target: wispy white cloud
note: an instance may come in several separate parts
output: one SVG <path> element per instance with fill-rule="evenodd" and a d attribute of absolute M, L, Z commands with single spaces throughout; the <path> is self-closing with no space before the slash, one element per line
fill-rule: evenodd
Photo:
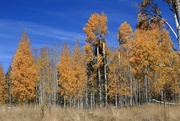
<path fill-rule="evenodd" d="M 43 46 L 44 45 L 52 45 L 55 41 L 55 43 L 58 42 L 59 43 L 63 41 L 67 41 L 70 43 L 74 43 L 78 37 L 80 44 L 85 43 L 84 40 L 85 36 L 84 33 L 80 33 L 76 31 L 75 32 L 71 31 L 67 31 L 60 29 L 62 27 L 56 28 L 55 28 L 30 22 L 16 21 L 0 19 L 0 41 L 2 42 L 0 45 L 0 63 L 3 63 L 4 67 L 7 69 L 10 64 L 11 60 L 12 57 L 16 50 L 19 40 L 21 36 L 22 31 L 25 29 L 28 31 L 28 34 L 31 40 L 31 45 L 33 48 L 36 47 L 38 48 Z"/>
<path fill-rule="evenodd" d="M 59 29 L 46 26 L 42 25 L 38 25 L 33 23 L 28 23 L 27 26 L 27 28 L 29 32 L 30 33 L 34 35 L 40 35 L 46 37 L 50 37 L 55 38 L 60 40 L 75 41 L 76 39 L 77 38 L 81 40 L 83 40 L 85 36 L 84 35 L 83 33 L 79 33 L 66 31 Z M 82 42 L 84 41 L 79 41 Z"/>
<path fill-rule="evenodd" d="M 85 36 L 84 35 L 83 33 L 65 31 L 61 29 L 51 27 L 43 25 L 41 25 L 30 22 L 15 21 L 5 20 L 0 19 L 0 29 L 1 27 L 3 31 L 4 32 L 0 34 L 0 38 L 11 38 L 13 35 L 14 37 L 13 32 L 18 33 L 16 32 L 20 32 L 24 29 L 27 29 L 28 33 L 34 35 L 39 35 L 39 36 L 55 38 L 60 40 L 75 41 L 76 39 L 77 38 L 81 40 L 83 40 Z M 6 33 L 7 30 L 9 34 L 10 33 L 11 37 L 10 35 Z"/>

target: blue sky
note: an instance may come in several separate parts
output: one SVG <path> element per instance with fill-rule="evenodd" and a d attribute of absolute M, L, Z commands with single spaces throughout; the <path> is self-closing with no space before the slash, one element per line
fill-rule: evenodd
<path fill-rule="evenodd" d="M 11 63 L 11 60 L 16 50 L 23 30 L 26 29 L 28 32 L 29 37 L 31 41 L 31 48 L 39 48 L 48 45 L 52 45 L 55 43 L 62 45 L 64 41 L 65 41 L 72 45 L 75 43 L 76 39 L 79 39 L 81 45 L 85 45 L 85 35 L 82 29 L 84 27 L 90 16 L 93 12 L 99 13 L 103 12 L 107 15 L 108 19 L 108 29 L 109 33 L 106 37 L 107 42 L 111 46 L 117 47 L 117 43 L 116 34 L 119 27 L 122 22 L 126 21 L 131 25 L 134 30 L 138 19 L 137 18 L 138 10 L 135 4 L 141 0 L 0 0 L 0 54 L 0 62 L 3 66 L 6 72 L 8 67 Z M 171 12 L 169 11 L 168 7 L 165 3 L 160 0 L 154 0 L 159 2 L 159 6 L 164 12 L 163 14 L 170 24 L 174 25 Z"/>

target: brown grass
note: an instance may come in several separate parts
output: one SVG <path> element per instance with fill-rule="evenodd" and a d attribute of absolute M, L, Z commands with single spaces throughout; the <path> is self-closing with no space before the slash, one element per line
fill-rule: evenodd
<path fill-rule="evenodd" d="M 180 110 L 180 106 L 166 106 L 166 108 L 162 107 L 164 106 L 162 105 L 147 104 L 142 106 L 126 107 L 116 108 L 112 106 L 107 108 L 99 109 L 101 108 L 95 109 L 81 109 L 79 110 L 72 108 L 63 109 L 63 108 L 57 106 L 51 107 L 51 109 L 46 108 L 45 106 L 45 111 L 44 118 L 41 117 L 41 107 L 39 106 L 19 106 L 11 107 L 10 109 L 5 106 L 1 106 L 0 109 L 0 121 L 166 121 L 164 120 L 171 121 L 179 121 L 180 119 L 180 114 L 179 116 Z"/>

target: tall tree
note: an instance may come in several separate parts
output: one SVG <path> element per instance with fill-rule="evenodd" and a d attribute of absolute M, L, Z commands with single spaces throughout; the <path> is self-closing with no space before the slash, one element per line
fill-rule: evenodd
<path fill-rule="evenodd" d="M 10 106 L 12 103 L 12 93 L 11 95 L 12 82 L 10 76 L 10 74 L 12 70 L 11 66 L 9 66 L 8 71 L 6 73 L 6 80 L 7 86 L 8 98 L 8 102 Z"/>
<path fill-rule="evenodd" d="M 76 43 L 73 54 L 72 59 L 72 67 L 74 78 L 73 82 L 74 88 L 75 89 L 74 92 L 75 98 L 78 102 L 78 109 L 80 106 L 80 100 L 82 104 L 82 100 L 84 96 L 84 94 L 86 83 L 86 75 L 85 60 L 84 55 L 80 49 L 78 43 Z"/>
<path fill-rule="evenodd" d="M 58 100 L 57 99 L 58 95 L 57 93 L 58 87 L 57 74 L 57 70 L 56 66 L 58 62 L 60 53 L 59 46 L 58 47 L 55 43 L 52 47 L 53 48 L 50 48 L 47 46 L 40 48 L 40 50 L 36 49 L 37 48 L 33 49 L 33 54 L 35 59 L 36 67 L 37 65 L 38 77 L 36 83 L 36 94 L 37 94 L 36 98 L 36 102 L 40 104 L 48 104 L 49 106 L 52 104 L 56 104 Z"/>
<path fill-rule="evenodd" d="M 141 91 L 146 92 L 142 95 L 138 94 L 139 99 L 141 102 L 148 101 L 148 79 L 149 73 L 154 71 L 154 66 L 156 65 L 158 54 L 158 43 L 160 36 L 159 31 L 157 30 L 152 30 L 154 31 L 148 30 L 150 31 L 140 30 L 136 30 L 135 35 L 131 43 L 132 43 L 132 48 L 130 51 L 130 60 L 129 60 L 132 67 L 132 71 L 136 80 L 138 81 L 139 88 L 138 91 Z M 140 97 L 145 97 L 145 99 L 144 99 Z M 140 87 L 145 87 L 143 88 Z"/>
<path fill-rule="evenodd" d="M 32 101 L 35 97 L 35 84 L 37 72 L 33 57 L 31 53 L 30 45 L 30 41 L 27 35 L 26 31 L 25 30 L 22 34 L 22 36 L 16 52 L 13 59 L 12 63 L 12 67 L 11 76 L 10 74 L 12 81 L 12 88 L 11 92 L 13 96 L 14 101 L 21 102 L 28 102 Z"/>
<path fill-rule="evenodd" d="M 102 15 L 95 13 L 93 14 L 92 14 L 87 23 L 83 29 L 86 34 L 86 42 L 92 45 L 94 53 L 96 57 L 96 62 L 94 66 L 96 68 L 97 72 L 97 76 L 99 92 L 99 102 L 101 107 L 102 105 L 102 87 L 103 83 L 102 79 L 102 75 L 104 75 L 104 79 L 106 82 L 106 74 L 102 74 L 102 72 L 101 71 L 104 66 L 104 73 L 106 69 L 103 62 L 103 57 L 105 57 L 105 50 L 102 49 L 105 48 L 105 35 L 108 33 L 107 28 L 107 18 L 105 14 L 104 13 L 100 14 Z M 104 56 L 103 54 L 104 51 Z"/>
<path fill-rule="evenodd" d="M 179 67 L 177 64 L 178 60 L 177 55 L 176 53 L 172 51 L 172 44 L 171 40 L 167 31 L 163 29 L 161 35 L 161 40 L 159 43 L 159 47 L 158 51 L 160 55 L 159 54 L 158 61 L 158 66 L 155 67 L 156 77 L 157 77 L 157 81 L 155 85 L 155 89 L 156 94 L 159 94 L 163 100 L 167 100 L 172 99 L 170 100 L 174 99 L 171 97 L 177 97 L 178 91 L 178 71 L 176 71 L 176 68 Z M 156 87 L 157 85 L 158 87 L 157 89 Z M 177 67 L 175 67 L 176 65 Z"/>
<path fill-rule="evenodd" d="M 57 65 L 57 69 L 59 74 L 58 82 L 59 86 L 59 92 L 62 97 L 63 95 L 64 101 L 64 108 L 66 105 L 66 101 L 67 101 L 69 97 L 70 99 L 71 94 L 73 94 L 74 90 L 72 82 L 73 79 L 74 81 L 74 75 L 72 69 L 71 56 L 70 52 L 70 48 L 67 43 L 65 43 L 63 48 L 62 53 L 60 57 L 60 61 Z"/>
<path fill-rule="evenodd" d="M 111 60 L 109 64 L 108 79 L 109 81 L 108 86 L 108 90 L 109 90 L 108 94 L 110 98 L 110 101 L 115 100 L 114 103 L 115 101 L 115 106 L 119 105 L 118 104 L 118 96 L 120 91 L 119 86 L 120 82 L 119 84 L 119 78 L 118 80 L 119 76 L 119 65 L 118 58 L 119 60 L 118 55 L 119 52 L 118 51 L 114 52 L 112 50 L 111 55 Z"/>
<path fill-rule="evenodd" d="M 47 47 L 42 47 L 40 50 L 40 57 L 38 57 L 37 68 L 38 66 L 37 70 L 38 68 L 38 78 L 39 76 L 37 83 L 39 85 L 37 85 L 39 89 L 38 88 L 39 94 L 38 92 L 39 102 L 41 104 L 45 104 L 50 103 L 49 98 L 50 98 L 51 88 L 51 84 L 50 71 L 51 73 L 50 69 L 50 65 L 49 52 L 49 48 Z"/>
<path fill-rule="evenodd" d="M 49 52 L 50 56 L 49 54 L 50 60 L 50 64 L 51 70 L 50 68 L 52 81 L 51 87 L 52 85 L 52 104 L 57 104 L 58 100 L 58 80 L 57 78 L 58 72 L 56 67 L 59 61 L 60 57 L 61 49 L 59 44 L 53 44 L 52 49 L 50 49 L 50 54 Z"/>
<path fill-rule="evenodd" d="M 7 84 L 5 80 L 5 76 L 4 71 L 2 65 L 0 65 L 0 102 L 1 104 L 6 103 L 6 102 L 8 98 Z"/>
<path fill-rule="evenodd" d="M 86 97 L 85 101 L 86 107 L 88 107 L 90 103 L 91 108 L 95 107 L 95 98 L 94 94 L 97 92 L 97 88 L 96 75 L 97 75 L 96 71 L 94 67 L 95 62 L 94 59 L 95 61 L 95 56 L 93 52 L 93 46 L 90 44 L 86 44 L 83 48 L 85 52 L 85 55 L 86 69 L 87 78 L 86 83 L 86 91 L 85 93 Z M 89 101 L 88 95 L 90 95 L 90 99 Z"/>
<path fill-rule="evenodd" d="M 118 79 L 120 83 L 119 84 L 119 88 L 120 86 L 126 88 L 127 88 L 127 89 L 120 88 L 122 89 L 125 90 L 120 92 L 125 92 L 123 93 L 125 94 L 121 93 L 122 94 L 120 95 L 125 95 L 125 99 L 127 96 L 127 94 L 128 86 L 127 87 L 128 83 L 129 80 L 130 90 L 131 90 L 130 93 L 131 93 L 130 96 L 130 103 L 132 106 L 132 78 L 131 67 L 129 63 L 129 53 L 131 46 L 130 47 L 130 42 L 133 37 L 133 30 L 130 25 L 126 22 L 124 22 L 124 24 L 123 22 L 119 28 L 118 35 L 117 33 L 119 46 L 118 49 L 118 63 L 119 63 L 118 67 L 119 75 Z M 125 80 L 124 81 L 124 82 L 121 81 Z M 121 100 L 123 100 L 122 97 Z M 123 73 L 125 74 L 122 74 Z"/>

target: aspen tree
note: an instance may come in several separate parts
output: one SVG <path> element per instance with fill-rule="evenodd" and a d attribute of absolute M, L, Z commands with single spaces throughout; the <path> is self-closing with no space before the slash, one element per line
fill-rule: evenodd
<path fill-rule="evenodd" d="M 73 83 L 71 83 L 75 86 L 73 86 L 74 90 L 74 92 L 73 92 L 78 102 L 78 110 L 80 106 L 80 100 L 82 104 L 82 99 L 84 95 L 86 80 L 86 78 L 87 80 L 86 75 L 85 60 L 84 55 L 80 49 L 78 43 L 75 44 L 77 45 L 75 45 L 73 54 L 72 59 L 72 69 L 74 77 Z"/>
<path fill-rule="evenodd" d="M 97 90 L 96 86 L 97 88 L 96 75 L 96 71 L 93 66 L 95 62 L 94 63 L 95 57 L 95 56 L 93 52 L 93 48 L 91 44 L 85 44 L 87 45 L 83 46 L 84 52 L 85 50 L 85 54 L 86 70 L 87 77 L 86 84 L 86 93 L 85 91 L 86 95 L 85 93 L 86 97 L 85 102 L 86 102 L 86 106 L 89 106 L 89 102 L 91 107 L 92 108 L 93 108 L 95 104 L 93 103 L 95 102 L 94 99 L 95 101 L 94 95 L 97 91 Z M 90 92 L 90 101 L 89 101 L 88 96 Z"/>
<path fill-rule="evenodd" d="M 96 13 L 95 13 L 93 14 L 92 14 L 87 23 L 83 29 L 86 34 L 86 42 L 92 45 L 95 52 L 96 60 L 95 60 L 96 62 L 94 66 L 97 71 L 98 82 L 99 94 L 99 101 L 101 108 L 102 106 L 102 88 L 103 83 L 102 78 L 101 80 L 103 74 L 101 72 L 101 68 L 106 66 L 101 66 L 104 64 L 103 61 L 103 47 L 105 40 L 105 35 L 108 33 L 107 28 L 107 18 L 105 14 L 103 13 L 100 15 Z M 105 68 L 103 69 L 106 70 Z M 105 72 L 107 71 L 103 71 Z M 104 75 L 106 76 L 106 74 Z M 106 79 L 106 77 L 104 78 Z M 108 80 L 104 80 L 106 81 Z M 105 53 L 105 50 L 104 51 Z"/>
<path fill-rule="evenodd" d="M 124 24 L 123 22 L 119 28 L 117 36 L 118 38 L 118 46 L 119 44 L 118 49 L 119 53 L 118 54 L 119 70 L 118 68 L 119 72 L 119 78 L 118 76 L 120 83 L 118 85 L 122 87 L 124 87 L 124 89 L 122 88 L 121 87 L 122 91 L 120 91 L 125 93 L 123 95 L 123 93 L 119 96 L 121 96 L 121 100 L 123 100 L 122 97 L 122 95 L 126 96 L 124 97 L 126 100 L 128 92 L 128 91 L 130 89 L 130 105 L 132 105 L 132 78 L 131 67 L 129 63 L 129 53 L 131 46 L 130 47 L 130 42 L 133 36 L 133 31 L 130 25 L 126 22 L 124 22 Z M 128 84 L 129 82 L 129 87 L 131 88 L 128 89 Z M 121 74 L 122 73 L 124 74 Z M 125 82 L 122 82 L 123 81 Z"/>
<path fill-rule="evenodd" d="M 109 79 L 108 90 L 109 90 L 108 94 L 110 98 L 111 102 L 114 98 L 115 102 L 115 106 L 119 105 L 118 104 L 118 97 L 120 90 L 119 85 L 118 87 L 119 83 L 119 78 L 118 80 L 119 74 L 119 65 L 118 61 L 119 57 L 118 59 L 118 54 L 119 52 L 117 51 L 115 52 L 110 52 L 112 53 L 111 56 L 111 60 L 109 64 L 108 79 Z"/>
<path fill-rule="evenodd" d="M 13 58 L 12 65 L 11 77 L 12 81 L 12 87 L 11 91 L 13 98 L 15 102 L 28 102 L 32 101 L 35 97 L 35 84 L 37 72 L 35 62 L 34 64 L 34 59 L 31 53 L 30 45 L 30 41 L 27 35 L 26 31 L 24 31 L 21 38 L 18 48 Z"/>
<path fill-rule="evenodd" d="M 66 103 L 67 99 L 71 96 L 72 93 L 73 95 L 74 90 L 73 85 L 74 75 L 72 69 L 72 63 L 71 59 L 70 50 L 69 46 L 66 44 L 64 44 L 64 45 L 61 56 L 60 57 L 60 61 L 57 65 L 57 69 L 59 74 L 58 85 L 59 83 L 59 90 L 58 90 L 61 96 L 63 96 L 64 100 L 64 107 L 66 107 Z"/>
<path fill-rule="evenodd" d="M 8 89 L 7 91 L 8 86 L 5 79 L 6 79 L 5 76 L 4 71 L 2 65 L 0 65 L 0 103 L 2 104 L 7 102 L 8 96 Z"/>
<path fill-rule="evenodd" d="M 9 66 L 8 70 L 5 75 L 6 75 L 6 76 L 7 90 L 6 88 L 8 95 L 8 100 L 7 101 L 10 106 L 11 106 L 13 98 L 12 100 L 12 96 L 11 92 L 12 84 L 12 80 L 10 78 L 10 74 L 12 70 L 11 66 Z"/>

